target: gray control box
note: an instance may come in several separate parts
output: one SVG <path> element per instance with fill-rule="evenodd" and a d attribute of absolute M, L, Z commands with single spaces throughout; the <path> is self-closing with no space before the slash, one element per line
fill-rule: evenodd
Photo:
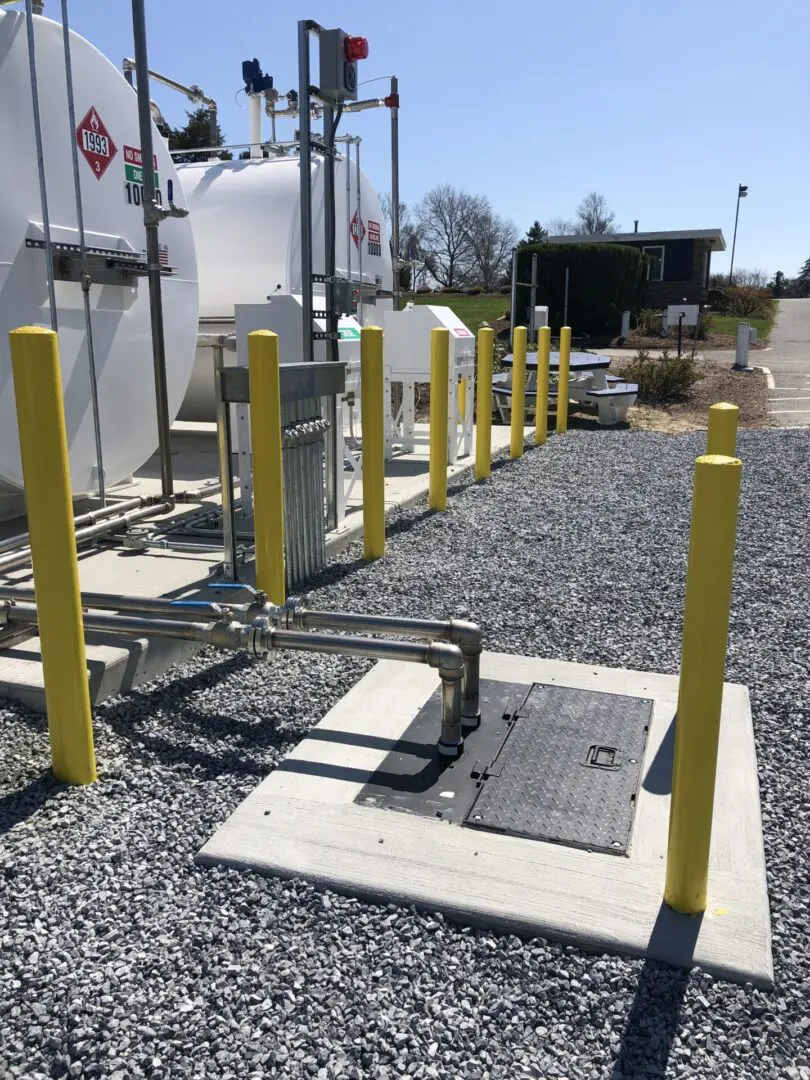
<path fill-rule="evenodd" d="M 348 35 L 340 29 L 322 31 L 319 37 L 320 77 L 319 88 L 323 96 L 337 103 L 347 100 L 357 100 L 357 63 L 346 60 L 345 41 Z"/>

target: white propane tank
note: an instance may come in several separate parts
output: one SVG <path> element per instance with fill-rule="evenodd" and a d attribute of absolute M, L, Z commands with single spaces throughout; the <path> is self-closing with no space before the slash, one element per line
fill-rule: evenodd
<path fill-rule="evenodd" d="M 201 334 L 233 333 L 235 304 L 262 304 L 275 294 L 301 294 L 299 156 L 178 164 L 178 172 L 190 210 L 199 266 Z M 335 166 L 336 274 L 364 282 L 390 292 L 393 286 L 392 265 L 388 236 L 379 200 L 369 180 L 361 172 L 361 213 L 358 218 L 355 164 L 348 165 L 349 190 L 347 199 L 347 161 L 341 155 Z M 213 357 L 211 348 L 200 349 L 179 419 L 191 421 L 214 421 Z M 323 158 L 312 155 L 313 272 L 324 272 L 324 205 Z M 315 309 L 323 288 L 316 287 Z"/>
<path fill-rule="evenodd" d="M 136 95 L 119 71 L 83 37 L 70 33 L 77 131 L 69 130 L 61 24 L 34 16 L 34 30 L 48 206 L 53 245 L 78 245 L 78 230 L 70 143 L 76 139 L 87 247 L 126 253 L 136 262 L 144 261 L 145 235 L 139 182 L 140 148 Z M 50 316 L 25 17 L 22 12 L 0 11 L 0 142 L 5 183 L 0 206 L 0 499 L 7 514 L 21 500 L 7 495 L 23 487 L 8 331 L 29 324 L 50 327 Z M 151 343 L 149 293 L 146 277 L 131 276 L 126 283 L 90 284 L 90 296 L 106 485 L 125 480 L 149 458 L 158 445 Z M 97 485 L 96 455 L 81 282 L 57 278 L 55 285 L 59 342 L 73 491 L 77 495 L 93 491 Z M 198 318 L 197 268 L 190 220 L 170 218 L 160 226 L 161 260 L 175 271 L 162 279 L 169 403 L 173 418 L 182 401 L 194 361 Z M 175 204 L 184 205 L 183 193 L 164 141 L 152 126 L 159 188 L 165 202 L 168 184 L 173 184 Z"/>

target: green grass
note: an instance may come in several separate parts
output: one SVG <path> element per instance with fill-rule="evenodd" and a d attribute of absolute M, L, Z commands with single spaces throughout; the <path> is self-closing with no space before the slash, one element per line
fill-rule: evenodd
<path fill-rule="evenodd" d="M 738 323 L 745 321 L 758 330 L 758 340 L 761 344 L 766 342 L 773 326 L 774 318 L 745 318 L 728 315 L 713 314 L 709 316 L 711 333 L 736 337 Z"/>
<path fill-rule="evenodd" d="M 449 306 L 458 317 L 473 333 L 477 332 L 483 322 L 493 325 L 496 320 L 510 309 L 510 295 L 499 295 L 457 296 L 438 293 L 417 295 L 413 299 L 416 304 L 430 304 L 436 306 Z M 412 298 L 407 296 L 407 301 Z"/>

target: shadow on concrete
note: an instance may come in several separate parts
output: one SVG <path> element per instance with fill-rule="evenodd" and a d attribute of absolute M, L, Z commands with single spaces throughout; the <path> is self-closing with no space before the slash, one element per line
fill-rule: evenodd
<path fill-rule="evenodd" d="M 17 825 L 27 820 L 40 810 L 54 796 L 66 786 L 55 779 L 52 773 L 48 770 L 29 782 L 23 787 L 0 797 L 0 835 L 7 833 Z"/>
<path fill-rule="evenodd" d="M 690 972 L 685 967 L 673 968 L 658 960 L 646 959 L 641 969 L 633 1003 L 613 1070 L 612 1080 L 646 1077 L 663 1078 L 668 1074 L 668 1066 L 674 1040 L 678 1030 L 685 995 L 690 979 Z M 649 953 L 659 956 L 665 955 L 674 947 L 679 949 L 681 959 L 693 955 L 702 919 L 678 915 L 662 904 L 648 944 Z"/>
<path fill-rule="evenodd" d="M 674 716 L 655 756 L 643 780 L 643 789 L 653 794 L 664 795 L 671 795 L 672 785 L 672 775 L 674 759 L 675 731 L 676 718 Z"/>

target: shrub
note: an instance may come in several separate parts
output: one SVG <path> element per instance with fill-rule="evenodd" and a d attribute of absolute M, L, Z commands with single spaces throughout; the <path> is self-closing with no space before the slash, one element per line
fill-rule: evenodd
<path fill-rule="evenodd" d="M 731 315 L 743 318 L 771 318 L 773 314 L 773 301 L 771 291 L 750 286 L 728 286 L 721 288 L 710 289 L 708 296 L 709 304 L 712 310 L 718 313 Z"/>
<path fill-rule="evenodd" d="M 642 307 L 646 283 L 643 273 L 645 259 L 640 251 L 632 247 L 610 243 L 556 244 L 543 243 L 527 245 L 517 250 L 517 277 L 519 282 L 528 282 L 531 277 L 532 255 L 538 255 L 537 303 L 549 307 L 549 323 L 555 330 L 563 324 L 566 268 L 569 272 L 568 321 L 575 334 L 607 335 L 612 337 L 618 332 L 621 311 L 626 310 L 636 311 Z M 522 284 L 517 289 L 515 321 L 518 325 L 527 320 L 530 301 L 530 286 Z"/>
<path fill-rule="evenodd" d="M 416 295 L 424 295 L 429 294 L 433 292 L 432 288 L 428 286 L 419 287 L 416 291 Z"/>
<path fill-rule="evenodd" d="M 498 292 L 501 295 L 507 295 L 511 294 L 511 285 L 504 285 L 499 287 Z"/>
<path fill-rule="evenodd" d="M 647 337 L 656 337 L 661 336 L 662 322 L 661 311 L 647 308 L 640 311 L 637 320 L 637 331 L 640 336 Z"/>
<path fill-rule="evenodd" d="M 640 350 L 626 367 L 625 374 L 627 380 L 639 384 L 638 399 L 643 402 L 657 404 L 680 402 L 686 400 L 690 390 L 699 377 L 695 364 L 690 355 L 674 356 L 665 351 L 660 359 L 652 359 L 645 350 Z"/>
<path fill-rule="evenodd" d="M 480 295 L 484 290 L 479 286 L 473 286 L 465 290 L 465 294 L 469 296 L 473 296 Z"/>

